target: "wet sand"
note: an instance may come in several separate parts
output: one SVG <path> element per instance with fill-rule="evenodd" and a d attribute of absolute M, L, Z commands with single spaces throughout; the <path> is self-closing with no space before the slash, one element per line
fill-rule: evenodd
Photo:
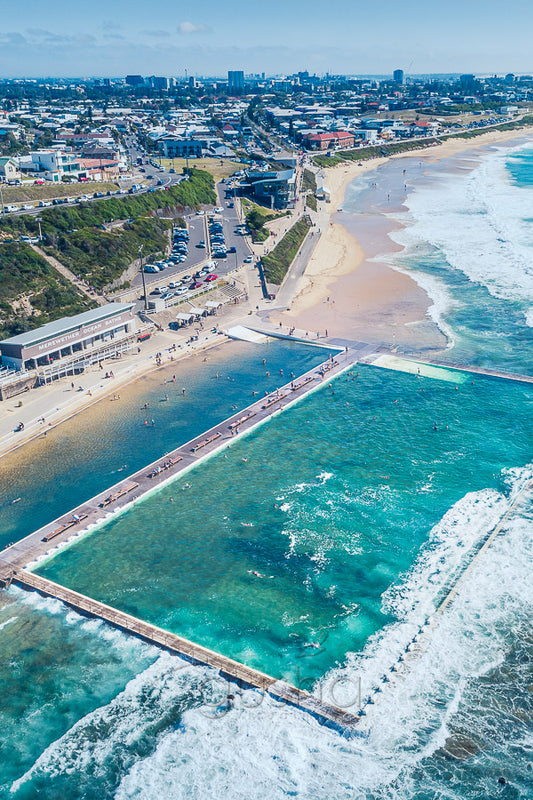
<path fill-rule="evenodd" d="M 452 140 L 431 148 L 404 155 L 373 160 L 362 164 L 342 165 L 323 172 L 323 181 L 331 192 L 331 204 L 320 204 L 329 215 L 329 224 L 304 274 L 289 310 L 273 312 L 270 320 L 303 329 L 325 332 L 330 336 L 400 347 L 405 351 L 442 351 L 448 343 L 445 334 L 438 329 L 428 312 L 432 304 L 431 298 L 410 276 L 394 269 L 385 262 L 388 256 L 403 249 L 390 238 L 389 233 L 404 227 L 392 217 L 406 210 L 404 203 L 409 191 L 426 178 L 435 163 L 449 160 L 449 170 L 464 173 L 473 169 L 484 151 L 504 143 L 520 142 L 531 138 L 531 133 L 494 131 L 471 140 Z M 338 209 L 347 205 L 351 212 Z M 364 176 L 364 185 L 356 180 Z"/>

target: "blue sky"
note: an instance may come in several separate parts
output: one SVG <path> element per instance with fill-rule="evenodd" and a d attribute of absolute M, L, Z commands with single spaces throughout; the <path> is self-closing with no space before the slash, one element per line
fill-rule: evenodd
<path fill-rule="evenodd" d="M 193 74 L 224 75 L 228 69 L 243 69 L 247 72 L 277 74 L 306 69 L 316 73 L 386 74 L 399 67 L 410 73 L 447 72 L 533 72 L 531 33 L 533 26 L 533 3 L 528 0 L 509 0 L 505 4 L 494 0 L 449 0 L 442 4 L 431 0 L 365 0 L 328 0 L 324 2 L 296 0 L 197 0 L 193 3 L 159 0 L 151 3 L 132 0 L 93 0 L 89 4 L 62 0 L 25 0 L 23 5 L 3 3 L 0 34 L 0 76 L 119 76 L 129 73 L 173 75 Z"/>

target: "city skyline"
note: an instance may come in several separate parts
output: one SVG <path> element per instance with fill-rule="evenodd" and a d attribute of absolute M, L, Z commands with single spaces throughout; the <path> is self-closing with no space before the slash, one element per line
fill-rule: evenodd
<path fill-rule="evenodd" d="M 3 12 L 3 31 L 0 35 L 0 77 L 39 77 L 120 76 L 129 73 L 173 75 L 225 75 L 228 70 L 243 70 L 247 73 L 291 73 L 307 69 L 315 73 L 388 75 L 400 67 L 408 74 L 529 72 L 532 68 L 528 33 L 533 19 L 533 9 L 522 0 L 513 0 L 504 17 L 495 2 L 465 4 L 451 0 L 444 15 L 439 9 L 423 8 L 412 0 L 399 4 L 386 0 L 380 5 L 378 22 L 374 8 L 359 8 L 343 0 L 333 0 L 323 17 L 309 12 L 309 7 L 299 0 L 289 7 L 280 0 L 272 0 L 267 13 L 252 10 L 241 0 L 233 4 L 230 15 L 227 8 L 210 0 L 199 0 L 193 9 L 178 13 L 168 0 L 160 0 L 155 9 L 116 0 L 112 5 L 96 0 L 87 19 L 85 9 L 66 5 L 62 0 L 51 0 L 45 8 L 34 0 L 28 0 L 25 26 L 20 24 L 20 14 L 12 7 Z"/>

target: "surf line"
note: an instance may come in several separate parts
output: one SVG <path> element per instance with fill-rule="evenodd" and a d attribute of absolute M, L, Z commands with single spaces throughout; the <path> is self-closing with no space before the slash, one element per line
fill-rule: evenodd
<path fill-rule="evenodd" d="M 444 595 L 438 604 L 433 614 L 428 616 L 420 626 L 417 633 L 412 637 L 398 657 L 396 662 L 389 669 L 389 674 L 382 675 L 381 682 L 370 691 L 358 712 L 360 718 L 366 715 L 366 708 L 374 704 L 383 692 L 383 687 L 392 681 L 393 677 L 400 679 L 406 676 L 414 660 L 420 658 L 424 653 L 429 645 L 433 631 L 437 628 L 439 620 L 456 598 L 460 588 L 467 576 L 484 553 L 490 548 L 494 541 L 503 531 L 505 525 L 519 503 L 527 492 L 533 490 L 533 481 L 527 477 L 512 499 L 506 511 L 495 525 L 472 548 L 468 559 L 458 574 L 444 590 Z"/>

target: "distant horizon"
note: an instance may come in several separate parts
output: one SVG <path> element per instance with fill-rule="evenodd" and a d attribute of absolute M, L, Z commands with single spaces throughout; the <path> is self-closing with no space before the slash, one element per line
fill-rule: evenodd
<path fill-rule="evenodd" d="M 319 74 L 387 75 L 398 67 L 411 75 L 511 72 L 524 75 L 533 70 L 530 35 L 533 24 L 533 4 L 522 0 L 508 0 L 504 15 L 497 0 L 448 0 L 445 11 L 439 7 L 420 7 L 418 0 L 383 0 L 378 9 L 344 0 L 331 0 L 323 14 L 315 14 L 303 0 L 269 0 L 268 9 L 251 7 L 246 0 L 233 0 L 231 10 L 216 0 L 199 0 L 184 12 L 169 0 L 159 0 L 150 6 L 128 0 L 93 0 L 90 9 L 58 0 L 49 0 L 46 6 L 38 0 L 26 0 L 23 23 L 19 8 L 10 4 L 3 11 L 0 38 L 0 76 L 7 79 L 47 75 L 62 77 L 85 75 L 97 77 L 132 74 L 184 75 L 219 75 L 230 69 L 278 74 L 280 63 L 289 74 L 305 68 Z"/>
<path fill-rule="evenodd" d="M 79 81 L 83 82 L 106 79 L 116 81 L 123 81 L 128 75 L 139 75 L 144 78 L 151 77 L 165 77 L 184 81 L 191 77 L 198 80 L 215 81 L 227 81 L 227 70 L 222 73 L 203 74 L 190 72 L 184 73 L 169 73 L 149 71 L 142 72 L 129 72 L 121 74 L 51 75 L 16 75 L 0 76 L 0 81 Z M 394 70 L 389 73 L 348 73 L 332 72 L 316 73 L 303 68 L 294 72 L 265 73 L 265 79 L 258 77 L 262 72 L 249 72 L 244 70 L 245 79 L 262 80 L 272 80 L 295 76 L 300 72 L 309 72 L 309 76 L 324 79 L 328 76 L 332 78 L 343 77 L 351 80 L 378 79 L 390 79 Z M 408 73 L 404 71 L 404 79 L 451 78 L 457 78 L 464 74 L 473 74 L 476 79 L 484 79 L 496 77 L 503 78 L 510 73 L 517 77 L 522 77 L 533 75 L 533 66 L 530 72 L 515 72 L 511 70 L 487 71 L 479 72 L 475 70 L 464 71 Z"/>

